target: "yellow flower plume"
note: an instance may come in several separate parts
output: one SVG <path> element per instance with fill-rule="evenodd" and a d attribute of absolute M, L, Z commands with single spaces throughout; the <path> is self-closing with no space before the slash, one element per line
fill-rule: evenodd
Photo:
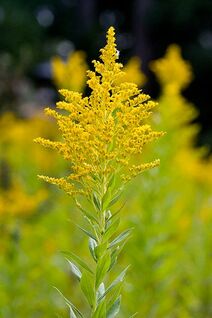
<path fill-rule="evenodd" d="M 61 59 L 61 58 L 57 56 L 53 58 L 51 62 L 52 70 L 53 81 L 55 82 L 56 86 L 60 88 L 62 87 L 71 90 L 78 91 L 82 92 L 85 86 L 86 82 L 86 77 L 87 65 L 85 59 L 85 53 L 81 51 L 77 51 L 73 53 L 70 53 L 68 57 L 66 62 Z"/>
<path fill-rule="evenodd" d="M 124 74 L 124 75 L 121 80 L 121 82 L 132 82 L 138 85 L 138 87 L 142 87 L 145 83 L 146 81 L 146 77 L 142 71 L 141 68 L 141 63 L 142 65 L 140 58 L 136 56 L 133 56 L 123 68 Z"/>
<path fill-rule="evenodd" d="M 155 102 L 151 101 L 148 95 L 141 93 L 136 84 L 127 82 L 121 83 L 119 79 L 123 77 L 122 69 L 123 65 L 117 62 L 118 56 L 118 52 L 116 48 L 114 27 L 110 27 L 107 33 L 107 42 L 105 47 L 100 50 L 100 61 L 93 61 L 95 71 L 87 71 L 88 79 L 87 83 L 90 88 L 91 92 L 89 97 L 83 97 L 81 93 L 71 91 L 64 89 L 59 92 L 65 97 L 65 101 L 61 101 L 57 103 L 57 108 L 63 112 L 59 112 L 49 108 L 45 109 L 47 114 L 54 117 L 57 121 L 59 129 L 63 137 L 63 141 L 52 141 L 38 137 L 36 141 L 44 146 L 57 150 L 70 164 L 70 174 L 62 178 L 53 178 L 45 176 L 40 176 L 43 180 L 57 185 L 71 195 L 80 194 L 87 194 L 96 189 L 98 183 L 102 183 L 106 184 L 111 178 L 115 174 L 121 183 L 125 182 L 145 170 L 159 165 L 159 160 L 144 164 L 136 164 L 138 161 L 138 155 L 142 153 L 143 146 L 164 134 L 161 132 L 156 132 L 151 129 L 150 125 L 146 124 L 146 119 L 150 116 L 152 108 L 156 106 Z"/>
<path fill-rule="evenodd" d="M 187 86 L 191 81 L 193 76 L 192 73 L 192 69 L 190 63 L 182 59 L 180 47 L 175 44 L 171 44 L 167 49 L 166 53 L 164 57 L 150 63 L 150 67 L 157 76 L 158 79 L 166 94 L 167 93 L 174 93 L 174 94 L 179 92 L 183 89 L 187 87 Z"/>

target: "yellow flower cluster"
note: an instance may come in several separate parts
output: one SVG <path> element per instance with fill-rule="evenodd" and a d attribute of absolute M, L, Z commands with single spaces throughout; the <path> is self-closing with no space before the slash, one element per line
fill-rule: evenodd
<path fill-rule="evenodd" d="M 180 152 L 176 158 L 176 162 L 182 169 L 186 175 L 193 179 L 194 179 L 203 185 L 203 184 L 211 186 L 212 184 L 212 158 L 208 159 L 209 160 L 204 159 L 201 157 L 201 153 L 194 148 L 192 149 L 188 148 L 181 151 Z"/>
<path fill-rule="evenodd" d="M 39 189 L 36 193 L 32 194 L 27 193 L 21 184 L 16 181 L 16 183 L 12 184 L 9 189 L 0 188 L 0 220 L 6 218 L 7 220 L 11 217 L 25 217 L 29 216 L 35 212 L 40 204 L 41 204 L 47 199 L 48 195 L 47 191 L 44 189 Z"/>
<path fill-rule="evenodd" d="M 52 141 L 42 138 L 37 138 L 36 141 L 46 147 L 57 150 L 62 156 L 70 162 L 70 174 L 63 178 L 54 178 L 43 176 L 39 176 L 46 181 L 57 185 L 70 194 L 88 194 L 91 189 L 96 189 L 98 183 L 102 183 L 107 184 L 114 173 L 121 182 L 126 182 L 146 169 L 159 165 L 159 160 L 144 164 L 136 164 L 138 157 L 142 152 L 144 145 L 163 135 L 163 132 L 156 132 L 151 129 L 150 125 L 146 124 L 146 119 L 150 116 L 152 108 L 156 106 L 155 102 L 151 101 L 148 95 L 141 93 L 136 84 L 125 82 L 120 84 L 120 78 L 123 77 L 122 64 L 115 62 L 118 58 L 118 53 L 116 48 L 114 28 L 110 27 L 107 34 L 107 45 L 101 50 L 100 61 L 93 61 L 95 69 L 95 71 L 88 71 L 88 79 L 87 83 L 91 90 L 90 97 L 84 97 L 79 93 L 63 89 L 59 92 L 65 97 L 65 101 L 57 102 L 57 108 L 66 113 L 63 113 L 47 108 L 46 113 L 56 119 L 64 141 Z"/>
<path fill-rule="evenodd" d="M 197 116 L 197 112 L 195 108 L 189 103 L 185 99 L 181 94 L 181 90 L 185 88 L 189 84 L 193 77 L 192 73 L 192 69 L 190 63 L 182 59 L 180 47 L 175 44 L 171 44 L 167 49 L 166 53 L 164 57 L 150 63 L 150 68 L 155 74 L 161 86 L 162 90 L 160 101 L 161 106 L 160 111 L 162 118 L 162 120 L 167 127 L 165 129 L 174 128 L 178 128 L 186 125 L 186 133 L 190 132 L 194 134 L 196 131 L 193 125 L 191 129 L 187 127 L 191 120 Z"/>
<path fill-rule="evenodd" d="M 34 177 L 36 169 L 44 169 L 51 173 L 56 170 L 59 164 L 57 155 L 52 155 L 51 151 L 48 150 L 41 152 L 39 146 L 33 145 L 32 140 L 36 135 L 41 134 L 49 138 L 54 138 L 56 131 L 55 127 L 51 121 L 38 117 L 21 119 L 16 117 L 13 113 L 4 113 L 0 118 L 0 196 L 0 218 L 6 220 L 11 217 L 25 217 L 37 212 L 39 207 L 48 197 L 48 190 L 42 187 L 37 188 Z M 26 190 L 30 188 L 30 192 Z"/>
<path fill-rule="evenodd" d="M 165 57 L 155 61 L 150 64 L 151 69 L 157 74 L 157 77 L 166 94 L 170 94 L 177 93 L 181 90 L 187 87 L 190 82 L 192 78 L 192 70 L 189 62 L 182 59 L 181 55 L 181 51 L 179 45 L 173 44 L 168 47 Z"/>
<path fill-rule="evenodd" d="M 145 84 L 146 80 L 146 76 L 142 73 L 141 68 L 141 60 L 136 56 L 135 56 L 131 58 L 123 68 L 124 74 L 122 78 L 121 77 L 121 82 L 131 82 L 137 84 L 138 87 L 142 87 Z"/>
<path fill-rule="evenodd" d="M 85 59 L 85 53 L 81 51 L 76 51 L 76 52 L 69 54 L 69 55 L 66 62 L 62 61 L 63 60 L 59 57 L 54 57 L 52 60 L 52 73 L 53 79 L 57 87 L 62 87 L 71 90 L 78 91 L 82 92 L 85 86 L 86 82 L 86 75 L 87 65 Z"/>
<path fill-rule="evenodd" d="M 199 128 L 197 124 L 191 124 L 191 122 L 197 115 L 197 111 L 194 106 L 187 101 L 181 94 L 181 90 L 185 88 L 189 84 L 192 79 L 192 68 L 189 62 L 183 60 L 180 48 L 176 45 L 170 45 L 164 57 L 151 63 L 151 68 L 155 74 L 161 85 L 162 89 L 162 94 L 160 100 L 160 109 L 162 128 L 168 131 L 169 137 L 174 132 L 173 136 L 175 145 L 178 144 L 179 149 L 176 155 L 174 164 L 182 169 L 183 174 L 202 184 L 210 185 L 212 182 L 212 160 L 204 160 L 204 156 L 208 153 L 206 149 L 197 149 L 194 147 L 195 141 Z M 179 140 L 179 131 L 182 137 Z"/>

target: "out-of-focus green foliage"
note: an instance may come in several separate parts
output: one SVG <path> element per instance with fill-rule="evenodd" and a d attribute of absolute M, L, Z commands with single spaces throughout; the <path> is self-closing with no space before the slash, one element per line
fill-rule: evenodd
<path fill-rule="evenodd" d="M 211 300 L 212 296 L 211 258 L 212 228 L 212 205 L 211 201 L 212 165 L 210 161 L 205 162 L 204 157 L 207 150 L 194 148 L 194 143 L 199 127 L 190 123 L 197 115 L 194 107 L 182 97 L 182 91 L 191 79 L 191 67 L 182 60 L 179 49 L 175 46 L 170 46 L 164 59 L 155 62 L 151 66 L 159 80 L 161 87 L 158 110 L 154 115 L 154 124 L 157 130 L 162 130 L 167 132 L 158 145 L 156 143 L 143 154 L 147 162 L 157 155 L 161 160 L 161 166 L 150 172 L 146 172 L 132 184 L 126 196 L 127 200 L 122 212 L 130 225 L 134 227 L 134 235 L 127 245 L 126 251 L 122 259 L 124 264 L 131 263 L 123 295 L 123 318 L 138 310 L 138 317 L 153 318 L 208 318 L 212 316 Z M 0 227 L 1 231 L 0 252 L 0 316 L 6 318 L 47 317 L 67 316 L 65 306 L 57 293 L 51 286 L 57 286 L 66 296 L 73 295 L 72 300 L 77 306 L 82 308 L 76 282 L 69 272 L 60 251 L 68 249 L 74 251 L 87 249 L 86 243 L 74 224 L 81 216 L 75 210 L 69 197 L 64 197 L 60 192 L 37 181 L 36 175 L 44 170 L 56 175 L 67 168 L 50 150 L 45 152 L 32 142 L 33 138 L 41 135 L 54 140 L 56 133 L 51 123 L 41 118 L 19 119 L 10 114 L 4 114 L 0 120 L 1 141 L 0 146 L 1 181 L 0 190 Z"/>
<path fill-rule="evenodd" d="M 180 55 L 180 49 L 173 44 L 168 49 L 164 58 L 152 63 L 151 67 L 159 80 L 162 89 L 159 101 L 159 111 L 155 115 L 155 126 L 167 132 L 160 145 L 155 145 L 144 154 L 148 156 L 155 152 L 160 156 L 161 164 L 159 168 L 146 174 L 132 186 L 138 190 L 134 196 L 134 205 L 130 204 L 131 215 L 129 219 L 135 226 L 135 234 L 134 241 L 129 242 L 128 255 L 133 268 L 129 274 L 129 284 L 126 290 L 127 307 L 132 310 L 139 304 L 138 313 L 143 317 L 210 317 L 212 312 L 212 308 L 209 300 L 212 294 L 210 269 L 212 264 L 209 249 L 211 242 L 211 215 L 212 210 L 211 199 L 211 163 L 205 163 L 203 157 L 205 151 L 194 149 L 194 143 L 198 128 L 190 122 L 196 115 L 196 110 L 181 96 L 181 91 L 189 82 L 191 78 L 191 69 L 189 64 L 183 61 Z M 208 177 L 202 177 L 208 173 Z"/>

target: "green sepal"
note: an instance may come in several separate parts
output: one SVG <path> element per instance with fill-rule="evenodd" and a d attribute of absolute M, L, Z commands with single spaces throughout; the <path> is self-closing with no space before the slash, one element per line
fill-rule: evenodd
<path fill-rule="evenodd" d="M 75 254 L 71 252 L 62 252 L 66 255 L 70 257 L 73 262 L 75 262 L 80 266 L 89 272 L 93 274 L 93 272 L 85 262 L 86 261 L 84 261 L 79 257 Z"/>
<path fill-rule="evenodd" d="M 107 312 L 107 316 L 105 317 L 109 318 L 113 318 L 119 313 L 121 301 L 121 296 L 119 296 L 111 306 L 108 310 Z"/>
<path fill-rule="evenodd" d="M 111 261 L 110 256 L 110 252 L 108 251 L 99 259 L 98 259 L 96 271 L 96 279 L 95 286 L 97 289 L 103 280 L 108 270 L 109 270 Z"/>
<path fill-rule="evenodd" d="M 91 307 L 92 308 L 94 307 L 95 301 L 95 293 L 94 280 L 94 276 L 89 273 L 90 272 L 84 271 L 82 274 L 81 280 L 80 283 L 81 288 L 87 300 Z"/>

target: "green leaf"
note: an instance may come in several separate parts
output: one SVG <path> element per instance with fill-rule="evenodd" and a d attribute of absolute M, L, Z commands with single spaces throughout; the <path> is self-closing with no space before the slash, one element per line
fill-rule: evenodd
<path fill-rule="evenodd" d="M 124 206 L 125 206 L 126 202 L 124 202 L 121 206 L 116 212 L 112 214 L 110 218 L 109 217 L 108 221 L 112 221 L 110 220 L 112 219 L 117 215 L 120 213 Z"/>
<path fill-rule="evenodd" d="M 85 318 L 84 317 L 81 312 L 77 309 L 77 307 L 72 304 L 62 293 L 58 288 L 54 287 L 57 291 L 62 297 L 67 305 L 68 305 L 71 310 L 72 308 L 72 312 L 77 313 L 81 318 Z M 71 317 L 72 318 L 72 315 Z M 73 317 L 74 318 L 74 315 Z"/>
<path fill-rule="evenodd" d="M 101 211 L 101 204 L 98 197 L 94 191 L 93 196 L 93 202 L 95 206 L 97 209 L 97 210 Z"/>
<path fill-rule="evenodd" d="M 96 273 L 96 281 L 95 285 L 97 289 L 98 288 L 100 284 L 103 280 L 105 275 L 109 269 L 111 261 L 110 256 L 110 252 L 108 251 L 98 260 L 97 264 Z"/>
<path fill-rule="evenodd" d="M 110 244 L 110 248 L 113 247 L 113 246 L 118 244 L 127 238 L 130 234 L 132 230 L 132 228 L 130 229 L 128 229 L 124 231 L 113 240 Z"/>
<path fill-rule="evenodd" d="M 89 220 L 94 222 L 97 223 L 98 223 L 98 221 L 96 217 L 91 213 L 82 208 L 78 202 L 77 206 L 84 216 L 86 216 Z"/>
<path fill-rule="evenodd" d="M 79 257 L 75 254 L 71 252 L 63 252 L 63 253 L 71 258 L 71 260 L 75 262 L 80 266 L 89 272 L 93 274 L 93 272 L 85 262 Z"/>
<path fill-rule="evenodd" d="M 97 244 L 95 240 L 91 238 L 89 238 L 89 249 L 92 256 L 95 261 L 97 261 L 96 252 L 95 254 L 95 249 L 97 246 Z"/>
<path fill-rule="evenodd" d="M 107 229 L 103 236 L 103 239 L 106 241 L 115 233 L 118 227 L 120 222 L 120 218 L 119 217 L 117 218 L 112 220 L 111 223 Z"/>
<path fill-rule="evenodd" d="M 133 318 L 138 315 L 138 312 L 135 313 L 128 318 Z"/>
<path fill-rule="evenodd" d="M 105 318 L 106 316 L 106 303 L 104 299 L 103 301 L 99 303 L 92 317 L 93 318 Z"/>
<path fill-rule="evenodd" d="M 78 267 L 76 265 L 66 258 L 66 259 L 68 262 L 70 266 L 72 273 L 76 276 L 79 281 L 80 281 L 82 274 Z"/>
<path fill-rule="evenodd" d="M 108 209 L 109 208 L 115 204 L 119 199 L 122 194 L 122 192 L 119 193 L 112 199 L 108 205 Z"/>
<path fill-rule="evenodd" d="M 106 290 L 105 293 L 104 293 L 100 296 L 99 300 L 103 299 L 114 287 L 120 283 L 122 283 L 124 279 L 126 273 L 129 267 L 128 265 L 118 276 L 109 286 Z"/>
<path fill-rule="evenodd" d="M 89 273 L 85 271 L 84 273 L 83 271 L 82 277 L 80 283 L 81 288 L 87 300 L 91 307 L 92 308 L 93 308 L 95 301 L 95 293 L 94 280 L 94 276 Z"/>
<path fill-rule="evenodd" d="M 97 291 L 97 296 L 96 294 L 97 298 L 98 303 L 99 301 L 100 300 L 104 297 L 102 297 L 105 293 L 105 286 L 103 282 L 102 282 L 99 287 Z"/>
<path fill-rule="evenodd" d="M 69 306 L 70 314 L 70 318 L 77 318 L 77 317 L 71 307 L 72 306 Z"/>
<path fill-rule="evenodd" d="M 112 190 L 115 185 L 115 174 L 113 174 L 108 183 L 108 188 L 112 188 Z"/>
<path fill-rule="evenodd" d="M 102 206 L 103 210 L 107 209 L 108 206 L 111 200 L 111 191 L 109 188 L 104 195 L 102 199 Z"/>
<path fill-rule="evenodd" d="M 109 318 L 113 318 L 119 313 L 121 300 L 121 296 L 119 296 L 119 297 L 113 304 L 109 309 L 107 313 L 107 316 L 105 317 Z"/>
<path fill-rule="evenodd" d="M 76 224 L 77 227 L 89 237 L 96 241 L 97 241 L 96 237 L 93 235 L 95 234 L 93 234 L 89 231 Z"/>
<path fill-rule="evenodd" d="M 117 259 L 122 250 L 125 245 L 127 241 L 127 239 L 119 245 L 112 251 L 111 256 L 111 263 L 109 271 L 110 270 L 111 270 L 116 263 L 117 261 Z"/>
<path fill-rule="evenodd" d="M 100 244 L 95 248 L 95 253 L 98 260 L 101 256 L 102 256 L 104 252 L 107 248 L 108 244 L 109 243 L 105 242 Z"/>
<path fill-rule="evenodd" d="M 124 283 L 121 282 L 119 283 L 115 286 L 113 288 L 111 292 L 111 294 L 109 300 L 107 304 L 107 308 L 110 308 L 114 303 L 120 295 L 122 287 L 122 284 Z"/>

